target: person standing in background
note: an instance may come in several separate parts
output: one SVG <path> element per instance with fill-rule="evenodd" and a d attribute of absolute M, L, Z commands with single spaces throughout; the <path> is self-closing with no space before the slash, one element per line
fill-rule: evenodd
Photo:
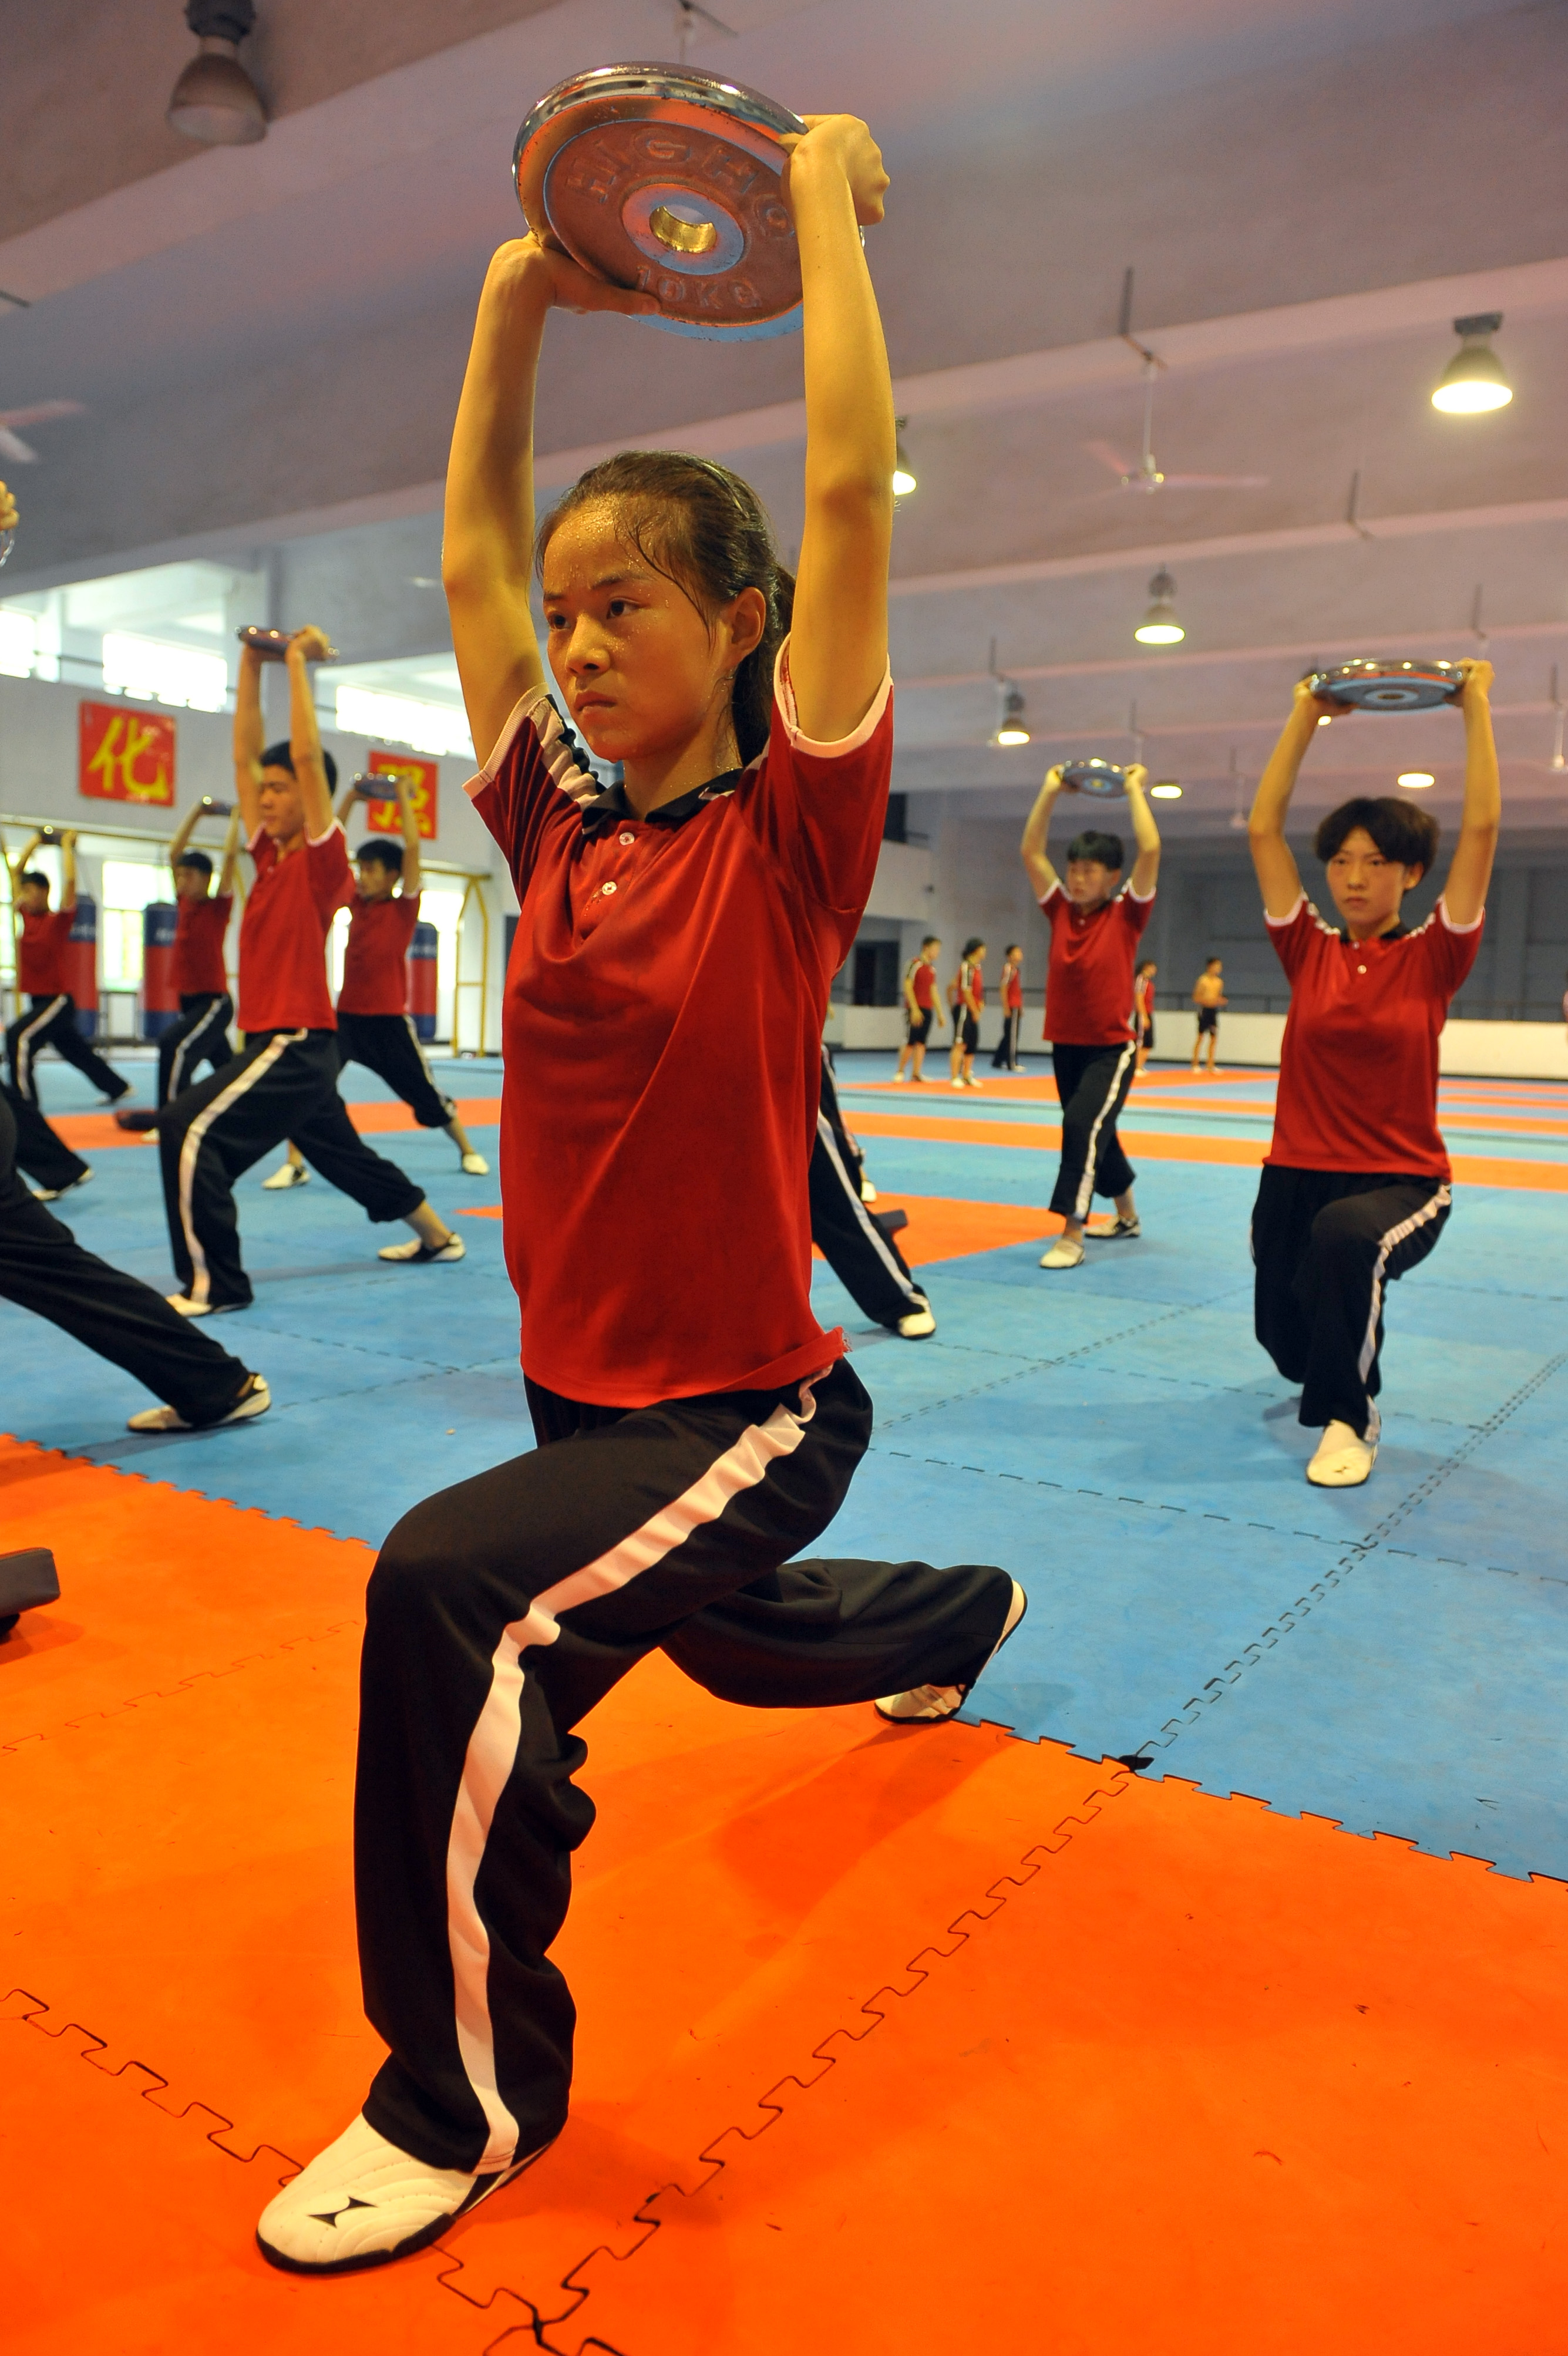
<path fill-rule="evenodd" d="M 1219 1012 L 1228 1003 L 1222 981 L 1222 959 L 1211 956 L 1195 984 L 1191 994 L 1193 1002 L 1198 1012 L 1191 1065 L 1194 1075 L 1199 1070 L 1206 1039 L 1208 1043 L 1207 1070 L 1209 1076 L 1215 1076 Z"/>
<path fill-rule="evenodd" d="M 29 1002 L 5 1030 L 7 1076 L 13 1091 L 25 1102 L 38 1104 L 34 1065 L 40 1051 L 48 1045 L 86 1076 L 111 1104 L 130 1092 L 130 1086 L 97 1054 L 77 1026 L 75 1000 L 69 987 L 69 948 L 77 905 L 76 830 L 67 830 L 58 838 L 62 876 L 61 904 L 58 911 L 50 908 L 51 884 L 47 874 L 27 864 L 47 838 L 45 830 L 37 830 L 10 870 L 12 906 L 17 924 L 16 986 L 18 1000 L 26 996 Z"/>
<path fill-rule="evenodd" d="M 908 1062 L 911 1082 L 923 1082 L 923 1065 L 933 1020 L 940 1023 L 945 1019 L 936 998 L 936 963 L 941 944 L 939 937 L 928 937 L 922 943 L 918 955 L 907 966 L 902 985 L 907 1023 L 906 1042 L 900 1052 L 894 1077 L 896 1083 L 904 1081 Z"/>
<path fill-rule="evenodd" d="M 965 943 L 962 957 L 949 992 L 954 1006 L 954 1037 L 950 1054 L 951 1087 L 978 1088 L 983 1085 L 973 1077 L 972 1062 L 980 1042 L 980 1023 L 984 1001 L 983 964 L 985 943 L 976 937 Z"/>
<path fill-rule="evenodd" d="M 1134 978 L 1134 1026 L 1137 1044 L 1134 1068 L 1134 1077 L 1143 1072 L 1155 1044 L 1155 1012 L 1156 964 L 1152 960 L 1146 960 L 1138 967 Z"/>
<path fill-rule="evenodd" d="M 1000 979 L 999 996 L 1003 1018 L 1002 1031 L 992 1062 L 992 1068 L 1016 1074 L 1022 1069 L 1018 1057 L 1018 1045 L 1023 1003 L 1021 944 L 1007 946 Z"/>

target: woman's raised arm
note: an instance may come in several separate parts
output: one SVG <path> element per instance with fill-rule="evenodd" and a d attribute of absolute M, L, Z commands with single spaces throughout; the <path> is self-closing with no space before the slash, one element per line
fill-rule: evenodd
<path fill-rule="evenodd" d="M 865 124 L 850 116 L 805 117 L 810 127 L 792 152 L 784 185 L 799 241 L 802 276 L 806 411 L 805 516 L 791 632 L 790 673 L 800 725 L 808 737 L 830 744 L 853 734 L 871 706 L 886 670 L 886 587 L 892 522 L 896 436 L 891 382 L 882 327 L 859 234 L 860 224 L 880 221 L 887 179 L 879 153 Z"/>

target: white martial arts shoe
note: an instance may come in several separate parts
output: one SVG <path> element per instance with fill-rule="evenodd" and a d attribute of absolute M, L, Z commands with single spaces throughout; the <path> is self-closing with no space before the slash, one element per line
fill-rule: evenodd
<path fill-rule="evenodd" d="M 1081 1242 L 1069 1243 L 1064 1236 L 1040 1258 L 1039 1267 L 1049 1269 L 1064 1269 L 1076 1268 L 1083 1264 L 1084 1251 Z"/>
<path fill-rule="evenodd" d="M 1306 1469 L 1306 1477 L 1314 1485 L 1339 1488 L 1360 1485 L 1367 1481 L 1377 1459 L 1377 1442 L 1358 1436 L 1348 1424 L 1336 1419 L 1327 1424 L 1319 1445 Z"/>
<path fill-rule="evenodd" d="M 31 1190 L 35 1200 L 45 1203 L 56 1201 L 65 1194 L 81 1188 L 91 1181 L 95 1173 L 89 1167 L 64 1186 L 57 1189 L 35 1188 Z"/>
<path fill-rule="evenodd" d="M 485 1175 L 489 1173 L 490 1165 L 485 1157 L 473 1150 L 462 1154 L 460 1165 L 464 1174 Z"/>
<path fill-rule="evenodd" d="M 960 1687 L 921 1686 L 903 1693 L 877 1699 L 874 1706 L 879 1714 L 892 1722 L 901 1724 L 936 1724 L 950 1718 L 960 1708 L 977 1679 Z M 1026 1594 L 1015 1579 L 1012 1600 L 1004 1627 L 985 1666 L 1018 1626 L 1026 1610 Z"/>
<path fill-rule="evenodd" d="M 460 2217 L 513 2179 L 541 2154 L 537 2150 L 506 2169 L 484 2175 L 433 2167 L 403 2152 L 375 2130 L 362 2115 L 267 2204 L 255 2232 L 263 2255 L 281 2269 L 307 2274 L 339 2274 L 390 2263 L 427 2246 Z"/>
<path fill-rule="evenodd" d="M 269 1191 L 285 1190 L 308 1183 L 310 1173 L 307 1167 L 286 1161 L 280 1168 L 262 1182 L 263 1189 Z"/>
<path fill-rule="evenodd" d="M 200 1318 L 212 1314 L 231 1313 L 250 1305 L 243 1302 L 198 1302 L 183 1292 L 165 1296 L 168 1305 L 186 1318 Z"/>
<path fill-rule="evenodd" d="M 272 1404 L 270 1390 L 264 1376 L 252 1373 L 231 1409 L 214 1423 L 199 1429 L 216 1429 L 258 1417 L 267 1411 Z M 127 1430 L 139 1432 L 188 1431 L 196 1429 L 169 1406 L 166 1405 L 141 1411 L 128 1419 Z"/>
<path fill-rule="evenodd" d="M 1141 1226 L 1137 1216 L 1125 1217 L 1119 1214 L 1114 1219 L 1104 1226 L 1086 1229 L 1086 1233 L 1094 1240 L 1129 1239 L 1141 1237 Z"/>
<path fill-rule="evenodd" d="M 875 1204 L 878 1199 L 878 1193 L 873 1182 L 863 1176 L 860 1183 L 860 1199 L 865 1204 Z"/>
<path fill-rule="evenodd" d="M 454 1232 L 440 1247 L 431 1247 L 416 1236 L 405 1243 L 381 1248 L 377 1255 L 381 1259 L 408 1265 L 439 1261 L 457 1262 L 466 1256 L 463 1240 Z"/>
<path fill-rule="evenodd" d="M 936 1331 L 936 1321 L 928 1302 L 923 1301 L 920 1307 L 907 1313 L 897 1321 L 897 1330 L 901 1338 L 925 1338 Z"/>

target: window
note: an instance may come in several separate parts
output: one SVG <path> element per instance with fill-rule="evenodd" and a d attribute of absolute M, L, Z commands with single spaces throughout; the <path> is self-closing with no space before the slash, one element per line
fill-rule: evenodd
<path fill-rule="evenodd" d="M 472 745 L 466 715 L 458 707 L 342 684 L 336 690 L 336 719 L 338 729 L 349 734 L 389 741 L 427 755 L 472 758 Z"/>
<path fill-rule="evenodd" d="M 102 905 L 100 914 L 100 948 L 102 990 L 137 991 L 143 980 L 143 911 L 149 903 L 170 901 L 174 894 L 167 868 L 148 862 L 105 859 L 102 872 Z"/>
<path fill-rule="evenodd" d="M 109 631 L 102 637 L 102 667 L 104 689 L 141 699 L 212 712 L 223 710 L 228 692 L 227 658 L 124 632 Z"/>
<path fill-rule="evenodd" d="M 27 613 L 0 609 L 0 675 L 26 679 L 32 676 L 37 652 L 37 634 L 34 617 Z"/>

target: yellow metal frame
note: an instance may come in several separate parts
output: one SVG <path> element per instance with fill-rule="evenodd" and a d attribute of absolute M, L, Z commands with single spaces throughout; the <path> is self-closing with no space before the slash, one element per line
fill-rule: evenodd
<path fill-rule="evenodd" d="M 466 877 L 466 884 L 457 919 L 453 1000 L 452 1051 L 455 1056 L 460 1052 L 459 1016 L 462 991 L 478 988 L 479 994 L 478 1055 L 486 1053 L 490 929 L 489 909 L 482 886 L 485 878 L 470 872 Z M 465 929 L 470 901 L 478 905 L 481 926 L 481 971 L 478 978 L 466 978 L 462 972 Z"/>

